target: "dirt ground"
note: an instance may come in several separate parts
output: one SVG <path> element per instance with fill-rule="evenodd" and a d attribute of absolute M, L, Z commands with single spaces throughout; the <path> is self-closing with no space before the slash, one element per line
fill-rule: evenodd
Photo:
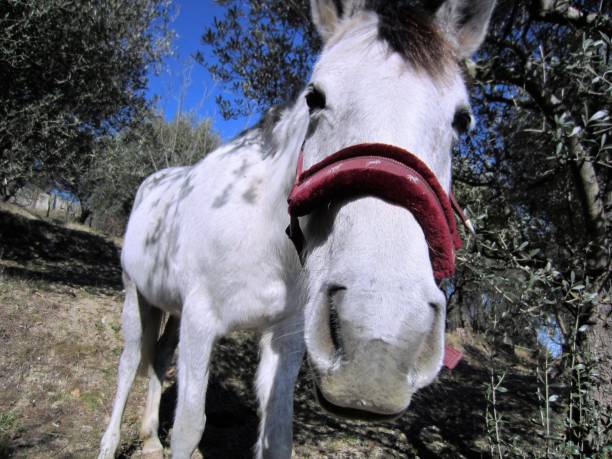
<path fill-rule="evenodd" d="M 90 232 L 57 225 L 26 215 L 0 210 L 0 457 L 31 458 L 94 458 L 109 415 L 115 388 L 116 367 L 121 350 L 120 319 L 122 296 L 117 246 L 113 241 Z M 490 457 L 485 415 L 486 401 L 484 384 L 490 378 L 478 349 L 465 345 L 468 356 L 451 375 L 444 370 L 437 382 L 417 395 L 409 413 L 396 422 L 381 425 L 357 424 L 325 416 L 314 401 L 305 368 L 299 380 L 295 403 L 294 436 L 294 458 L 471 458 Z M 257 357 L 256 336 L 239 333 L 219 341 L 216 347 L 207 398 L 207 427 L 199 449 L 206 459 L 251 457 L 251 449 L 256 437 L 258 417 L 252 387 Z M 528 420 L 536 415 L 535 377 L 518 372 L 507 376 L 506 384 L 513 396 L 499 400 L 499 410 L 524 419 L 524 423 L 514 423 L 507 434 L 528 442 L 533 437 Z M 144 404 L 145 380 L 139 377 L 132 392 L 122 427 L 121 458 L 139 457 L 139 416 Z M 160 428 L 163 442 L 168 443 L 177 389 L 171 378 L 163 395 Z"/>

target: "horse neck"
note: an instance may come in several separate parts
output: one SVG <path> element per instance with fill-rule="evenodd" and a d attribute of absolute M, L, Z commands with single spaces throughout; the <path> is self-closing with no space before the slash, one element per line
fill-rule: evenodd
<path fill-rule="evenodd" d="M 269 131 L 263 135 L 264 150 L 268 152 L 267 159 L 270 163 L 268 179 L 267 183 L 271 184 L 267 198 L 267 203 L 276 214 L 280 209 L 283 218 L 287 220 L 287 198 L 296 176 L 297 159 L 307 132 L 309 116 L 307 106 L 300 98 L 294 105 L 283 110 L 278 121 Z"/>

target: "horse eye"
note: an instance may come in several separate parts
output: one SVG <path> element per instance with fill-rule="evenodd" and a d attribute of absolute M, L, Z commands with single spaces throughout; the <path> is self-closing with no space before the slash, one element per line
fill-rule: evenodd
<path fill-rule="evenodd" d="M 453 128 L 455 129 L 457 133 L 462 134 L 467 133 L 471 129 L 472 123 L 472 116 L 469 110 L 465 108 L 461 108 L 455 113 L 454 118 L 452 124 Z"/>
<path fill-rule="evenodd" d="M 308 91 L 305 96 L 307 104 L 311 113 L 316 110 L 320 110 L 326 108 L 326 98 L 324 93 L 314 85 L 311 85 Z"/>

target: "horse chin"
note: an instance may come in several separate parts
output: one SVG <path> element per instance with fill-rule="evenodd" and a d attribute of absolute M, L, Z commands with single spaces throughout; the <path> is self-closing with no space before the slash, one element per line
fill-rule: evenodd
<path fill-rule="evenodd" d="M 348 407 L 339 405 L 332 402 L 326 398 L 316 381 L 314 387 L 315 396 L 320 406 L 328 413 L 336 417 L 344 419 L 357 420 L 369 422 L 391 422 L 401 417 L 407 410 L 407 406 L 399 412 L 395 413 L 388 413 L 378 412 L 374 410 L 368 410 L 352 406 Z"/>

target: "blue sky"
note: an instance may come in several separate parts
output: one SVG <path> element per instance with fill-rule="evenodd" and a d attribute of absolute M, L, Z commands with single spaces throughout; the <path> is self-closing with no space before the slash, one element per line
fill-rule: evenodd
<path fill-rule="evenodd" d="M 213 119 L 213 127 L 221 136 L 223 140 L 229 140 L 244 129 L 254 124 L 260 118 L 258 113 L 236 120 L 224 120 L 217 108 L 215 96 L 228 90 L 218 82 L 213 81 L 207 70 L 195 62 L 192 56 L 198 50 L 202 51 L 206 58 L 211 59 L 211 53 L 201 43 L 201 35 L 208 26 L 212 24 L 215 15 L 219 17 L 223 16 L 223 9 L 211 0 L 173 0 L 177 15 L 172 26 L 177 35 L 174 44 L 175 56 L 167 58 L 164 63 L 161 74 L 157 76 L 150 72 L 147 98 L 158 97 L 157 107 L 169 121 L 174 118 L 180 104 L 182 112 L 192 112 L 200 119 L 209 117 Z"/>

